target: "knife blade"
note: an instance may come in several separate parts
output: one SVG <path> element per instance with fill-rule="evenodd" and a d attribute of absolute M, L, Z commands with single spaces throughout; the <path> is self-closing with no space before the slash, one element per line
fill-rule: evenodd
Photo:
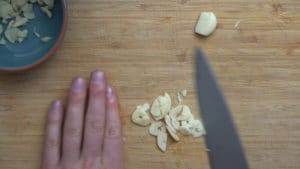
<path fill-rule="evenodd" d="M 231 114 L 229 110 L 224 97 L 215 76 L 204 54 L 201 49 L 197 49 L 196 54 L 196 75 L 198 97 L 200 109 L 200 114 L 203 120 L 203 123 L 206 130 L 205 140 L 207 148 L 209 149 L 208 153 L 210 164 L 212 169 L 248 169 L 248 165 L 246 159 L 239 137 L 232 119 Z"/>

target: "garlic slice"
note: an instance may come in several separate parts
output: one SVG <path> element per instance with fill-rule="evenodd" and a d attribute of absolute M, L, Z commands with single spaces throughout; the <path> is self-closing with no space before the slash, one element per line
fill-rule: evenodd
<path fill-rule="evenodd" d="M 16 17 L 13 23 L 12 22 L 12 27 L 16 27 L 15 28 L 25 25 L 28 21 L 28 19 L 20 16 L 16 16 Z"/>
<path fill-rule="evenodd" d="M 167 130 L 171 136 L 175 141 L 179 141 L 180 140 L 178 136 L 176 134 L 176 129 L 172 126 L 171 121 L 171 119 L 167 114 L 164 119 L 165 121 Z"/>
<path fill-rule="evenodd" d="M 185 89 L 180 92 L 183 97 L 186 97 L 187 95 L 187 90 Z"/>
<path fill-rule="evenodd" d="M 184 105 L 182 109 L 182 112 L 177 116 L 177 120 L 182 121 L 187 121 L 191 119 L 192 118 L 192 114 L 189 107 L 185 105 Z"/>
<path fill-rule="evenodd" d="M 184 135 L 187 136 L 191 135 L 192 133 L 192 132 L 188 126 L 182 126 L 180 127 L 179 128 L 179 132 Z"/>
<path fill-rule="evenodd" d="M 172 130 L 171 131 L 176 133 L 176 131 L 173 127 L 171 123 L 171 119 L 167 114 L 164 119 L 166 126 L 170 126 L 168 127 Z"/>
<path fill-rule="evenodd" d="M 47 6 L 43 6 L 45 7 L 40 7 L 41 11 L 45 13 L 49 18 L 52 18 L 52 14 L 50 10 L 49 10 Z"/>
<path fill-rule="evenodd" d="M 53 38 L 46 36 L 44 37 L 43 38 L 42 36 L 41 41 L 45 43 L 51 40 Z"/>
<path fill-rule="evenodd" d="M 177 101 L 179 106 L 183 101 L 183 99 L 181 97 L 180 93 L 177 93 Z"/>
<path fill-rule="evenodd" d="M 164 96 L 160 96 L 155 99 L 153 103 L 150 111 L 154 119 L 157 120 L 163 119 L 166 114 L 170 111 L 171 105 L 171 99 L 169 95 L 167 94 L 169 93 L 165 93 Z"/>
<path fill-rule="evenodd" d="M 0 41 L 0 45 L 6 45 L 7 43 L 5 39 L 3 38 L 1 38 Z"/>
<path fill-rule="evenodd" d="M 154 136 L 157 136 L 159 131 L 164 132 L 166 132 L 166 129 L 164 123 L 160 121 L 156 122 L 153 122 L 149 128 L 149 133 Z"/>
<path fill-rule="evenodd" d="M 3 30 L 4 30 L 2 25 L 0 23 L 0 36 L 2 34 Z"/>
<path fill-rule="evenodd" d="M 181 114 L 183 107 L 183 105 L 180 105 L 170 110 L 169 115 L 171 117 L 177 117 L 180 112 Z"/>
<path fill-rule="evenodd" d="M 176 130 L 179 130 L 180 124 L 176 119 L 176 117 L 170 117 L 172 127 Z"/>
<path fill-rule="evenodd" d="M 193 128 L 191 133 L 194 138 L 200 137 L 206 134 L 205 128 L 204 127 L 201 121 L 199 120 L 193 120 L 191 123 L 191 124 Z"/>
<path fill-rule="evenodd" d="M 217 20 L 215 14 L 212 12 L 202 12 L 200 16 L 197 25 L 196 23 L 195 31 L 196 33 L 201 35 L 206 36 L 210 35 L 216 28 L 217 24 Z"/>
<path fill-rule="evenodd" d="M 5 36 L 9 42 L 14 43 L 17 41 L 17 42 L 21 42 L 27 37 L 28 31 L 29 30 L 24 29 L 26 30 L 21 30 L 17 28 L 7 28 L 5 32 L 4 33 Z"/>
<path fill-rule="evenodd" d="M 159 148 L 162 152 L 165 152 L 167 147 L 167 133 L 165 132 L 159 131 L 157 137 L 157 144 Z"/>
<path fill-rule="evenodd" d="M 5 1 L 0 1 L 0 18 L 2 18 L 2 22 L 5 23 L 7 23 L 7 19 L 11 19 L 9 18 L 13 17 L 14 12 L 12 7 L 10 3 Z"/>
<path fill-rule="evenodd" d="M 54 6 L 54 0 L 43 0 L 43 1 L 48 7 L 48 9 L 52 9 Z"/>
<path fill-rule="evenodd" d="M 150 123 L 150 118 L 146 111 L 150 110 L 149 109 L 149 105 L 150 104 L 146 103 L 145 104 L 141 106 L 137 106 L 136 110 L 133 112 L 132 117 L 132 121 L 137 124 L 141 126 L 148 126 Z"/>
<path fill-rule="evenodd" d="M 24 5 L 21 9 L 23 12 L 24 17 L 28 19 L 34 19 L 35 17 L 35 13 L 33 11 L 33 4 L 30 4 L 28 3 Z"/>

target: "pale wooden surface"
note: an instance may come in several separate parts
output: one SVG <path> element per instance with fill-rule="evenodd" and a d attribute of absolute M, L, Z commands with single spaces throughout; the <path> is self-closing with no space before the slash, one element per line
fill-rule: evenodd
<path fill-rule="evenodd" d="M 147 134 L 147 129 L 133 125 L 129 118 L 136 105 L 152 100 L 164 91 L 174 94 L 185 87 L 189 93 L 186 102 L 196 114 L 197 110 L 194 81 L 194 46 L 200 46 L 204 48 L 224 90 L 231 108 L 246 150 L 251 169 L 300 169 L 300 47 L 300 1 L 296 0 L 250 0 L 143 0 L 70 0 L 70 17 L 68 30 L 64 44 L 54 57 L 38 68 L 28 72 L 19 74 L 0 73 L 0 169 L 39 169 L 43 142 L 46 110 L 53 99 L 65 99 L 69 83 L 72 77 L 79 75 L 88 77 L 90 71 L 97 69 L 106 70 L 110 81 L 119 91 L 121 102 L 125 141 L 126 169 L 148 169 L 152 168 L 177 169 L 209 169 L 203 139 L 196 140 L 185 138 L 178 144 L 171 143 L 166 154 L 159 152 L 155 145 L 155 139 Z M 213 11 L 217 16 L 219 23 L 217 31 L 209 38 L 201 38 L 193 33 L 194 26 L 201 11 Z M 236 30 L 232 27 L 241 19 L 240 30 Z"/>

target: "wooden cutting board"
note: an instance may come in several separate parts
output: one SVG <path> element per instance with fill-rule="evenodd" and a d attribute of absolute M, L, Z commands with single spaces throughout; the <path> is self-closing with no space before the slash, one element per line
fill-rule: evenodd
<path fill-rule="evenodd" d="M 194 81 L 194 47 L 201 46 L 205 50 L 223 88 L 237 125 L 252 169 L 300 169 L 300 163 L 300 61 L 300 1 L 294 0 L 222 0 L 117 0 L 69 0 L 70 12 L 68 31 L 63 45 L 51 59 L 41 66 L 28 72 L 16 74 L 0 73 L 0 168 L 11 169 L 38 169 L 41 162 L 46 110 L 53 99 L 65 99 L 71 78 L 78 76 L 88 77 L 91 70 L 98 69 L 106 71 L 111 84 L 117 88 L 121 99 L 122 119 L 124 133 L 126 169 L 150 169 L 154 168 L 175 169 L 208 169 L 209 165 L 203 139 L 182 138 L 178 144 L 168 140 L 168 153 L 160 153 L 155 144 L 155 138 L 147 135 L 147 128 L 135 126 L 130 121 L 130 115 L 136 105 L 151 101 L 166 90 L 174 97 L 177 92 L 183 89 L 188 89 L 188 96 L 183 102 L 189 105 L 196 116 L 198 112 Z M 205 38 L 195 35 L 193 29 L 201 11 L 213 11 L 218 17 L 218 28 L 212 36 Z M 240 20 L 239 29 L 233 27 Z"/>

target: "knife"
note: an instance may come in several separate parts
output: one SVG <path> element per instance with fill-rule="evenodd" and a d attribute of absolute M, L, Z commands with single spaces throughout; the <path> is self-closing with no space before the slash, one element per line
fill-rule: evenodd
<path fill-rule="evenodd" d="M 248 169 L 248 165 L 245 157 L 241 143 L 229 110 L 222 92 L 205 56 L 201 49 L 197 49 L 196 54 L 196 74 L 199 102 L 200 110 L 200 114 L 202 118 L 204 126 L 206 130 L 205 141 L 208 149 L 208 153 L 210 164 L 212 169 Z"/>

